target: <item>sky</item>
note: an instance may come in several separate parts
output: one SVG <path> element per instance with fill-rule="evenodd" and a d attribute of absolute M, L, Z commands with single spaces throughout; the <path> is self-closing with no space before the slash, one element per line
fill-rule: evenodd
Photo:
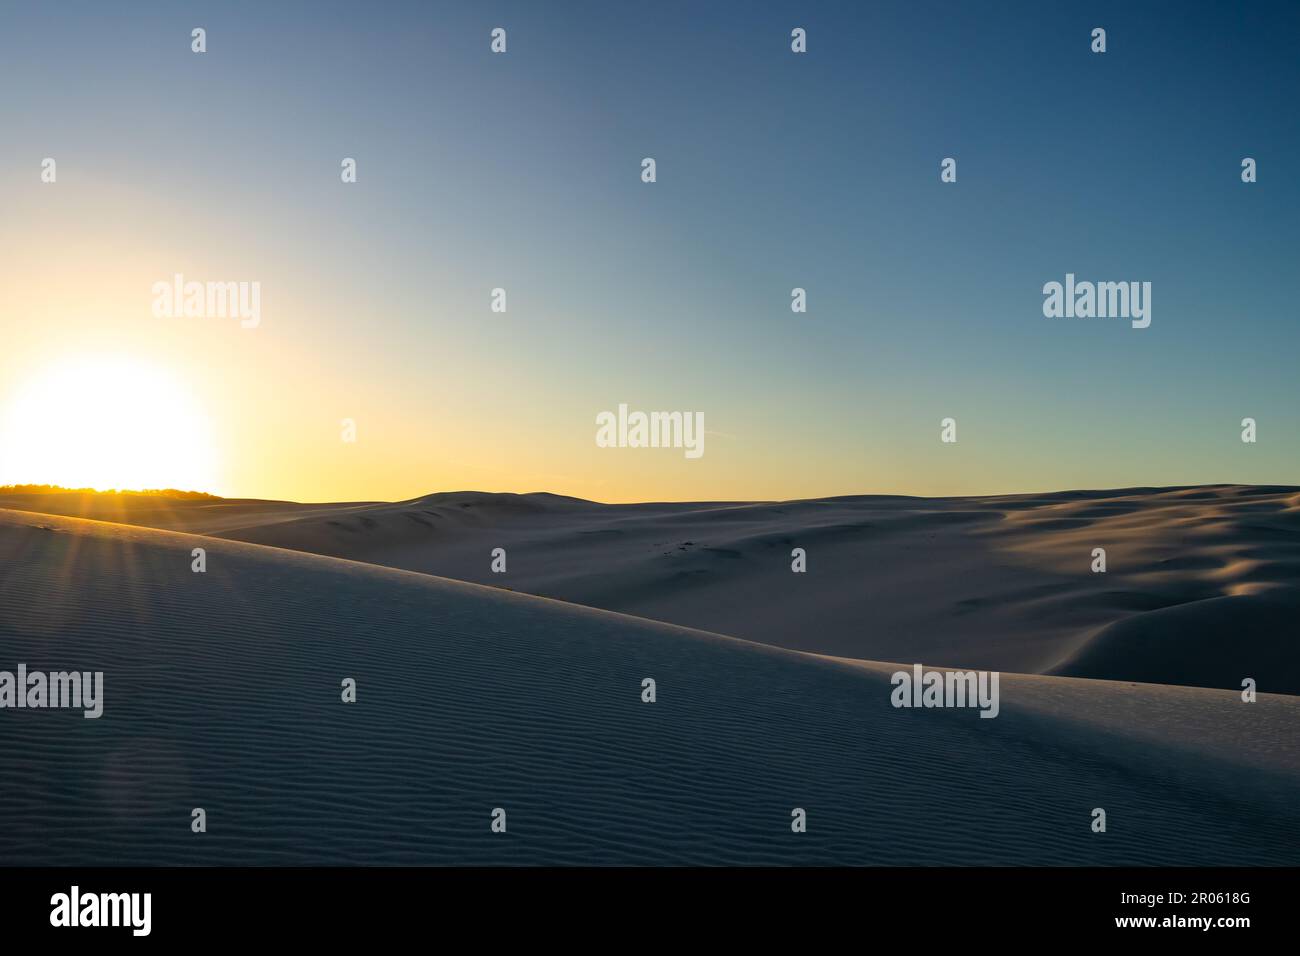
<path fill-rule="evenodd" d="M 1300 153 L 1300 5 L 1261 3 L 251 3 L 186 4 L 0 4 L 0 481 L 176 486 L 233 496 L 306 500 L 397 500 L 447 490 L 549 491 L 607 501 L 777 499 L 853 494 L 961 495 L 1204 483 L 1300 484 L 1300 314 L 1294 289 L 1300 240 L 1300 185 L 1290 167 Z M 1082 280 L 1151 282 L 1151 324 L 1043 316 L 1043 286 L 1070 273 Z M 598 447 L 595 417 L 619 407 L 703 413 L 706 449 Z M 155 283 L 186 280 L 259 283 L 261 320 L 154 315 Z M 1258 161 L 1258 182 L 1241 182 L 1242 157 Z M 807 313 L 791 312 L 792 288 L 807 289 Z M 807 53 L 790 51 L 792 28 L 807 30 Z M 506 53 L 489 50 L 493 27 L 507 30 Z M 957 160 L 957 182 L 940 182 L 940 162 Z M 941 442 L 941 419 L 956 419 L 956 443 Z M 357 160 L 357 182 L 340 181 L 343 158 Z M 191 52 L 193 28 L 206 29 L 207 53 Z M 1091 52 L 1093 27 L 1106 29 L 1106 53 Z M 506 289 L 507 312 L 491 311 L 492 289 Z M 1257 442 L 1241 441 L 1244 417 L 1257 420 Z M 657 182 L 642 182 L 642 158 L 655 158 Z M 42 182 L 43 159 L 56 160 L 56 182 Z"/>

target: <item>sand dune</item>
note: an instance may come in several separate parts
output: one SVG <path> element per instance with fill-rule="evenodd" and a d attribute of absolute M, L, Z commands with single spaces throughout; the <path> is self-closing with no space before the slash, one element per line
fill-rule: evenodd
<path fill-rule="evenodd" d="M 68 711 L 0 710 L 0 864 L 626 863 L 1071 864 L 1295 864 L 1300 851 L 1300 699 L 1267 694 L 1246 705 L 1232 692 L 1037 676 L 1003 678 L 1000 716 L 989 721 L 968 710 L 898 710 L 889 705 L 888 666 L 829 659 L 471 584 L 231 541 L 14 511 L 0 511 L 0 668 L 95 669 L 105 672 L 104 715 L 96 721 Z M 813 521 L 823 545 L 862 538 L 840 530 L 847 508 L 878 528 L 889 510 L 914 528 L 933 527 L 926 504 L 853 502 L 757 507 Z M 780 538 L 778 515 L 758 521 L 747 508 L 720 507 L 693 514 L 701 542 Z M 573 532 L 635 530 L 637 512 L 675 529 L 682 508 L 630 508 L 618 522 L 577 524 Z M 501 523 L 461 503 L 425 504 L 437 526 Z M 209 833 L 190 833 L 192 807 L 207 809 Z M 507 834 L 489 832 L 493 807 L 507 808 Z M 192 547 L 207 548 L 208 573 L 190 571 Z M 808 810 L 808 833 L 789 830 L 794 806 Z M 1092 808 L 1107 809 L 1108 833 L 1090 832 Z M 357 703 L 339 702 L 341 679 L 358 681 Z M 658 702 L 640 702 L 641 679 L 657 680 Z M 586 514 L 584 503 L 532 503 Z M 753 542 L 735 559 L 752 560 L 767 551 Z"/>
<path fill-rule="evenodd" d="M 446 494 L 393 504 L 345 505 L 297 516 L 277 504 L 265 524 L 245 510 L 238 528 L 191 523 L 188 530 L 445 576 L 661 620 L 789 648 L 838 656 L 1233 688 L 1249 675 L 1265 690 L 1300 694 L 1300 656 L 1292 652 L 1294 607 L 1300 600 L 1300 488 L 1217 486 L 946 499 L 870 496 L 786 502 L 605 505 L 547 495 Z M 498 546 L 508 550 L 507 574 L 491 573 L 490 552 Z M 790 552 L 797 546 L 808 552 L 808 573 L 792 574 Z M 1107 573 L 1092 573 L 1093 548 L 1107 550 Z"/>
<path fill-rule="evenodd" d="M 457 492 L 396 503 L 303 504 L 249 500 L 179 501 L 70 495 L 9 497 L 0 504 L 224 537 L 435 574 L 724 633 L 792 649 L 864 659 L 919 660 L 943 665 L 1229 688 L 1252 676 L 1265 690 L 1300 694 L 1300 656 L 1292 653 L 1289 632 L 1300 597 L 1300 494 L 1296 488 L 1219 486 L 948 499 L 871 496 L 776 503 L 710 503 L 607 505 L 547 494 L 517 495 Z M 788 555 L 794 546 L 808 550 L 809 573 L 791 574 Z M 507 574 L 490 572 L 490 552 L 498 546 L 508 550 Z M 1108 572 L 1091 573 L 1093 548 L 1107 549 Z"/>
<path fill-rule="evenodd" d="M 143 495 L 84 494 L 75 492 L 49 494 L 0 494 L 0 508 L 77 517 L 163 529 L 209 534 L 249 527 L 262 527 L 306 516 L 339 516 L 373 507 L 375 502 L 312 504 L 254 499 L 181 499 Z"/>

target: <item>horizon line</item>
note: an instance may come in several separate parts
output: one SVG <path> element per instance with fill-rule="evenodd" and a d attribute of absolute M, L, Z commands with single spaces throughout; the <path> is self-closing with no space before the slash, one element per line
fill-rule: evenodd
<path fill-rule="evenodd" d="M 389 499 L 350 499 L 323 501 L 220 495 L 203 491 L 175 489 L 122 489 L 70 488 L 42 483 L 22 483 L 0 486 L 0 497 L 67 495 L 135 497 L 182 501 L 262 502 L 307 505 L 364 505 L 401 504 L 422 501 L 437 497 L 470 496 L 548 497 L 604 506 L 670 504 L 779 504 L 864 498 L 903 498 L 919 500 L 958 500 L 1021 497 L 1037 495 L 1145 493 L 1217 488 L 1247 488 L 1280 491 L 1300 491 L 1300 484 L 1284 484 L 1225 482 L 1164 485 L 1132 485 L 1109 487 L 1079 487 L 979 494 L 928 495 L 900 493 L 868 492 L 790 498 L 714 499 L 651 499 L 632 501 L 605 501 L 543 490 L 520 492 L 461 489 L 431 492 L 407 498 Z"/>

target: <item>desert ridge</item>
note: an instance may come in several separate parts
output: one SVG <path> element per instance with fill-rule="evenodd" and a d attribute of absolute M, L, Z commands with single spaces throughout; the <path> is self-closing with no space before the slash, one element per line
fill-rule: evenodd
<path fill-rule="evenodd" d="M 395 503 L 304 504 L 243 499 L 186 500 L 65 494 L 0 496 L 3 506 L 204 534 L 426 573 L 717 632 L 795 650 L 868 660 L 927 661 L 944 667 L 1242 689 L 1251 680 L 1265 693 L 1300 693 L 1300 661 L 1286 636 L 1300 606 L 1300 560 L 1285 543 L 1300 517 L 1300 489 L 1286 486 L 1192 486 L 960 498 L 862 496 L 783 502 L 675 502 L 611 505 L 551 494 L 441 493 Z"/>

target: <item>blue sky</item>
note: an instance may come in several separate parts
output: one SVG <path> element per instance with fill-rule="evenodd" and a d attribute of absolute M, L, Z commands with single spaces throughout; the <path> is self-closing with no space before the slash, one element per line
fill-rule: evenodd
<path fill-rule="evenodd" d="M 284 497 L 401 497 L 452 487 L 555 491 L 605 499 L 786 497 L 873 492 L 959 494 L 1198 482 L 1300 483 L 1295 267 L 1300 190 L 1288 166 L 1299 151 L 1300 8 L 1290 4 L 662 3 L 561 3 L 8 5 L 0 15 L 0 198 L 11 211 L 0 250 L 11 264 L 0 328 L 14 347 L 0 369 L 10 382 L 60 350 L 121 340 L 184 373 L 217 421 L 224 493 Z M 171 272 L 262 282 L 268 317 L 258 332 L 158 323 L 133 295 Z M 593 446 L 594 414 L 623 402 L 645 409 L 703 410 L 711 436 L 705 457 Z M 1153 324 L 1044 318 L 1041 287 L 1070 271 L 1081 279 L 1151 281 Z M 363 425 L 359 448 L 340 450 L 334 423 L 349 414 Z M 43 156 L 59 159 L 57 194 L 37 180 Z M 488 289 L 508 290 L 508 316 L 488 313 Z M 341 157 L 358 159 L 359 183 L 339 184 Z M 958 419 L 957 445 L 938 442 L 943 416 Z M 505 26 L 510 50 L 491 55 L 488 32 Z M 191 27 L 208 29 L 208 53 L 190 53 Z M 790 53 L 789 30 L 807 29 L 809 53 Z M 808 314 L 789 311 L 793 286 L 808 289 Z M 1239 441 L 1244 416 L 1259 420 L 1258 444 Z M 657 159 L 658 183 L 639 182 L 642 157 Z M 958 183 L 939 182 L 942 158 L 957 158 Z M 1244 156 L 1259 161 L 1259 182 L 1240 182 Z M 1095 26 L 1107 29 L 1107 53 L 1089 51 Z"/>

